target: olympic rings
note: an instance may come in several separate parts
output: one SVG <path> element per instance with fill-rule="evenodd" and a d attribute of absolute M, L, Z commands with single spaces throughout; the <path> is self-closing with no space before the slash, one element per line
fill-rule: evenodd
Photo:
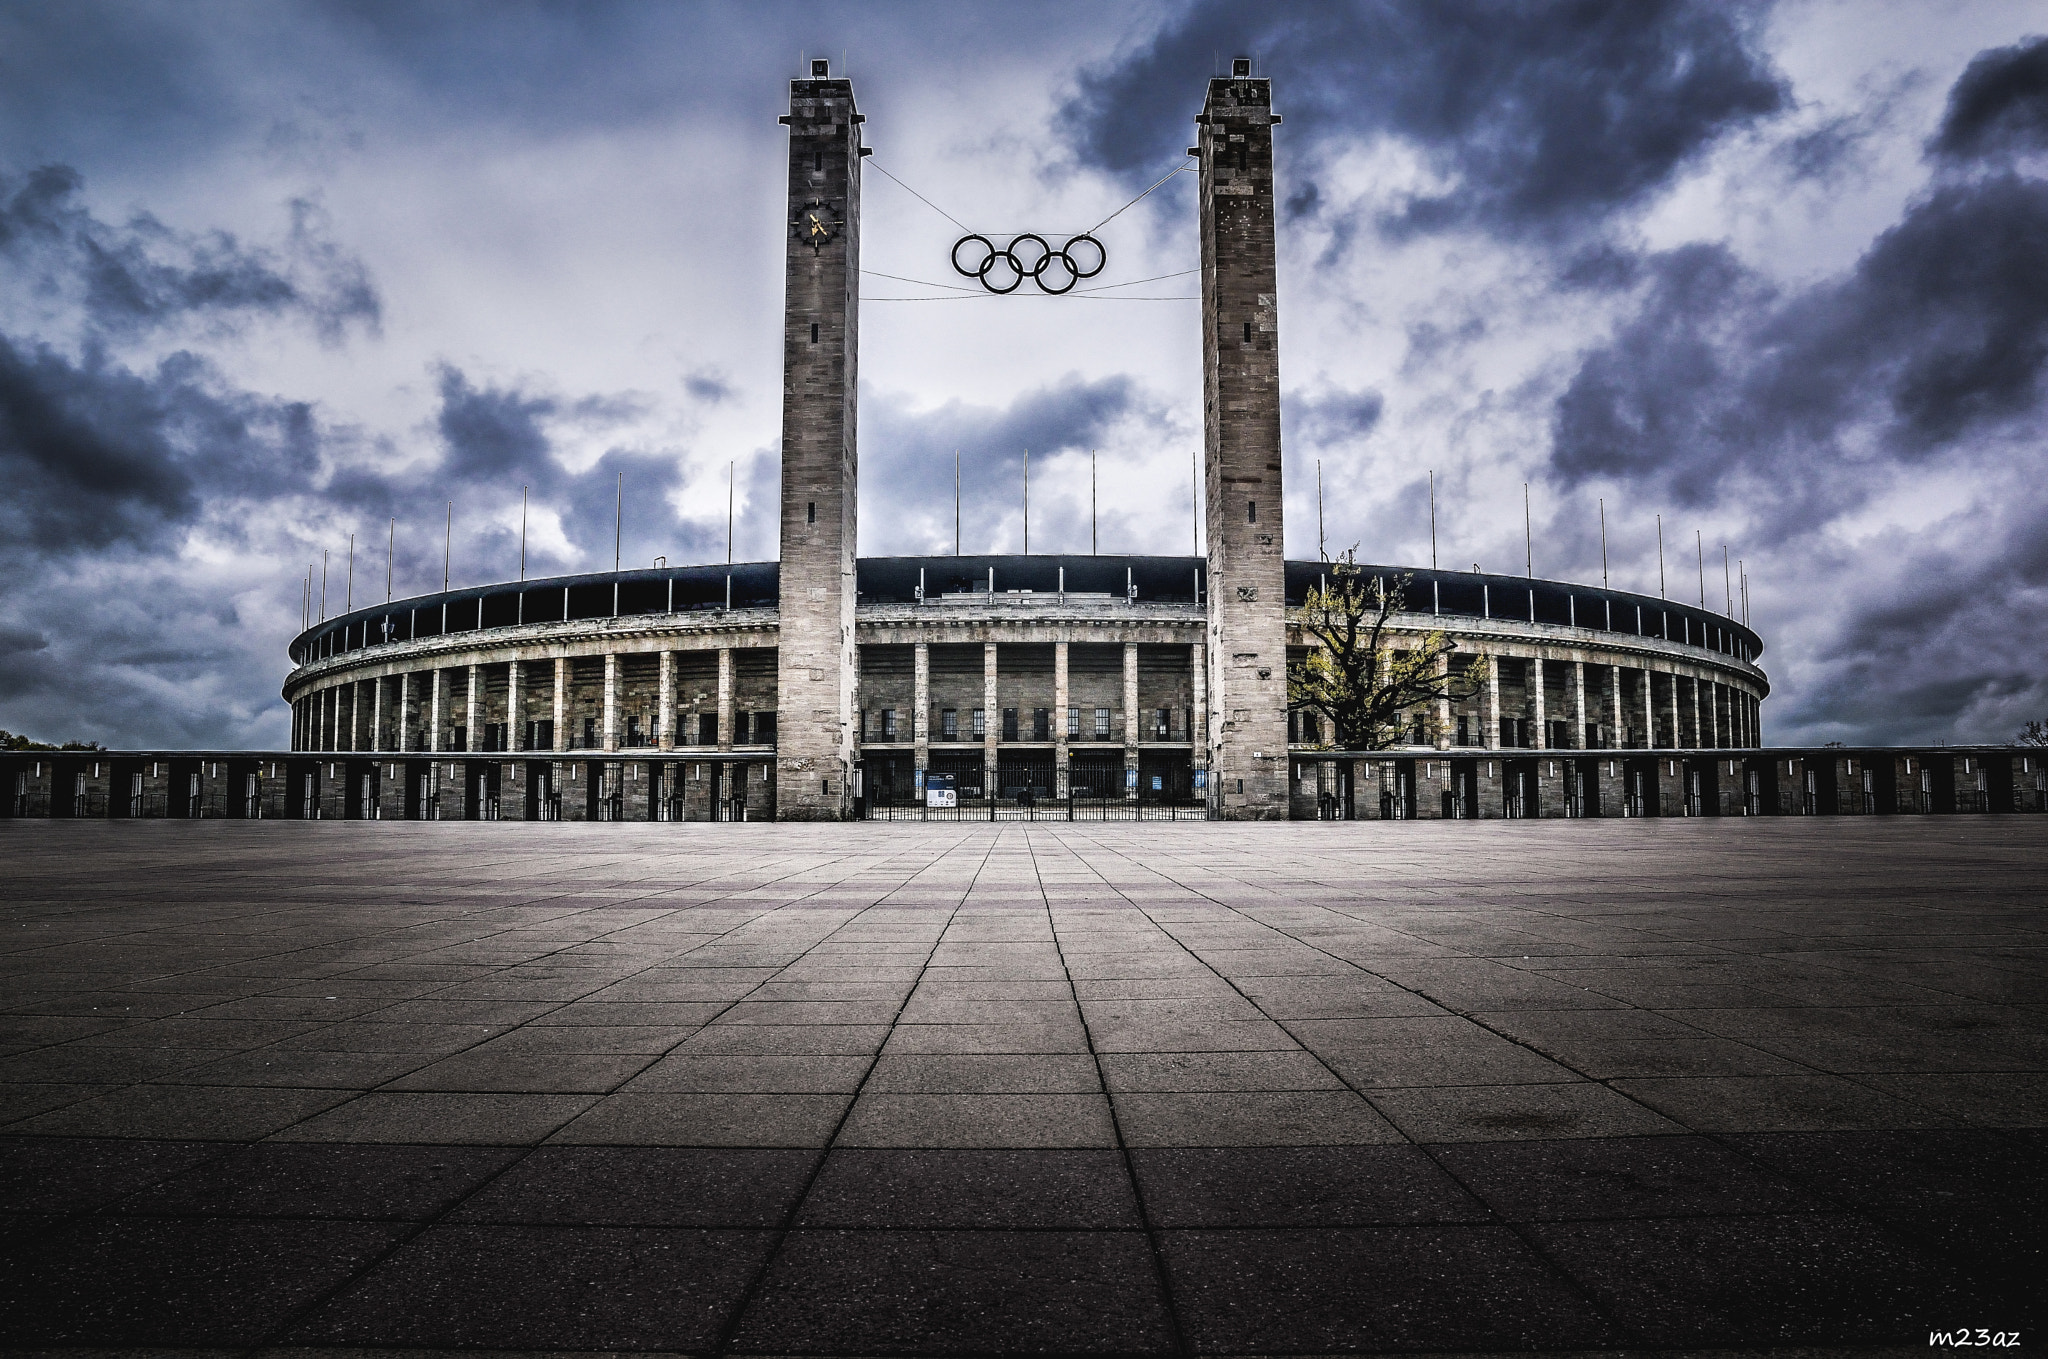
<path fill-rule="evenodd" d="M 956 241 L 951 253 L 952 267 L 963 276 L 977 278 L 988 292 L 1001 295 L 1013 292 L 1028 278 L 1044 293 L 1058 295 L 1070 291 L 1079 281 L 1099 275 L 1106 266 L 1106 251 L 1100 241 L 1086 232 L 1069 238 L 1055 251 L 1041 235 L 1027 232 L 1013 237 L 1005 248 L 998 249 L 989 238 L 974 232 Z M 973 243 L 979 245 L 972 268 L 961 262 L 961 250 Z M 1084 260 L 1091 247 L 1094 253 L 1091 267 L 1082 268 L 1074 253 L 1079 246 Z"/>

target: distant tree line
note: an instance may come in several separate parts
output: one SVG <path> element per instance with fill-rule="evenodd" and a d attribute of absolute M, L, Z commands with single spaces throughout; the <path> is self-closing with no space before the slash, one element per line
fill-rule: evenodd
<path fill-rule="evenodd" d="M 98 742 L 71 740 L 58 745 L 37 741 L 27 736 L 0 729 L 0 750 L 33 751 L 99 751 L 109 748 Z"/>

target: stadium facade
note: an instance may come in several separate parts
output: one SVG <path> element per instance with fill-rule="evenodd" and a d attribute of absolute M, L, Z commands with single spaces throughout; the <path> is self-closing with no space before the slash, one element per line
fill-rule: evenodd
<path fill-rule="evenodd" d="M 407 819 L 838 820 L 859 816 L 1144 816 L 1285 819 L 1762 814 L 1792 811 L 2039 810 L 2039 761 L 2003 752 L 1769 751 L 1761 743 L 1762 639 L 1726 613 L 1643 595 L 1525 577 L 1377 565 L 1365 573 L 1403 591 L 1397 635 L 1448 634 L 1471 693 L 1412 712 L 1404 748 L 1336 751 L 1313 715 L 1289 710 L 1286 664 L 1304 653 L 1300 609 L 1329 566 L 1284 558 L 1271 85 L 1242 59 L 1208 86 L 1199 128 L 1206 557 L 1026 555 L 865 558 L 857 556 L 857 378 L 862 121 L 850 83 L 819 62 L 790 88 L 780 562 L 621 571 L 506 583 L 397 600 L 321 621 L 290 644 L 291 752 L 110 752 L 6 757 L 13 815 L 209 815 Z"/>

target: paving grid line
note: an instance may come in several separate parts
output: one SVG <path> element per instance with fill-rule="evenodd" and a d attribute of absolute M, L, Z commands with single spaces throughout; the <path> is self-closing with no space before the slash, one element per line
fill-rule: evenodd
<path fill-rule="evenodd" d="M 1046 887 L 1035 840 L 1027 826 L 1022 833 L 1056 953 L 1080 1023 L 1087 1049 L 1108 1112 L 1123 1170 L 1136 1202 L 1165 1316 L 1173 1352 L 1179 1356 L 1193 1353 L 1168 1268 L 1159 1229 L 1147 1201 L 1145 1190 L 1135 1168 L 1116 1102 L 1111 1093 L 1085 1007 L 1081 1003 L 1061 938 L 1059 923 Z"/>
<path fill-rule="evenodd" d="M 1241 908 L 1222 901 L 1198 885 L 1176 879 L 1161 869 L 1138 863 L 1119 846 L 1104 845 L 1094 834 L 1082 832 L 1100 853 L 1130 864 L 1144 874 L 1174 882 L 1183 891 L 1214 906 L 1311 949 L 1331 961 L 1356 970 L 1402 990 L 1431 1005 L 1474 1023 L 1542 1059 L 1566 1068 L 1581 1079 L 1612 1089 L 1607 1081 L 1594 1078 L 1561 1057 L 1554 1057 L 1485 1021 L 1475 1013 L 1461 1011 L 1415 988 L 1378 973 L 1352 960 L 1341 958 L 1320 946 L 1253 917 Z M 1146 919 L 1185 954 L 1238 996 L 1287 1033 L 1301 1051 L 1313 1059 L 1325 1072 L 1356 1094 L 1412 1146 L 1425 1155 L 1455 1182 L 1477 1196 L 1468 1179 L 1447 1163 L 1438 1145 L 1424 1142 L 1406 1131 L 1369 1092 L 1331 1066 L 1320 1054 L 1306 1044 L 1288 1021 L 1275 1018 L 1233 979 L 1223 974 L 1164 925 L 1157 921 L 1146 907 L 1104 876 L 1098 875 L 1100 881 Z M 1584 1304 L 1623 1334 L 1632 1335 L 1638 1342 L 1647 1342 L 1652 1339 L 1614 1315 L 1573 1271 L 1554 1257 L 1553 1253 L 1533 1232 L 1534 1223 L 1511 1220 L 1503 1217 L 1486 1205 L 1489 1213 L 1496 1223 L 1511 1230 L 1532 1253 L 1579 1293 Z M 1688 1135 L 1705 1139 L 1730 1150 L 1753 1168 L 1776 1178 L 1777 1172 L 1747 1148 L 1729 1147 L 1727 1137 L 1704 1131 L 1642 1103 L 1625 1091 L 1613 1091 L 1654 1117 L 1666 1119 L 1684 1128 Z M 1912 1242 L 1886 1224 L 1871 1219 L 1846 1202 L 1830 1200 L 1838 1210 L 1851 1220 L 1863 1223 L 1907 1250 L 1918 1253 Z M 1626 1001 L 1618 1001 L 1621 1006 L 1642 1013 L 1655 1013 Z M 1045 833 L 1055 840 L 1065 839 L 1060 830 L 1049 826 Z M 1817 1075 L 1835 1075 L 1816 1068 L 1807 1067 Z M 1157 1249 L 1157 1237 L 1151 1233 L 1148 1223 L 1148 1235 L 1152 1235 Z M 1162 1283 L 1166 1276 L 1162 1257 Z M 1084 1027 L 1087 1023 L 1085 1007 L 1083 1013 Z M 1092 1033 L 1089 1048 L 1094 1053 Z M 1611 1221 L 1628 1221 L 1632 1219 L 1615 1218 Z M 1582 1221 L 1601 1221 L 1596 1217 Z M 1858 1081 L 1865 1088 L 1876 1089 Z M 1133 1170 L 1134 1186 L 1138 1180 Z M 1889 1092 L 1875 1090 L 1881 1095 Z M 1035 826 L 1026 830 L 1028 835 Z"/>
<path fill-rule="evenodd" d="M 948 912 L 920 967 L 918 977 L 904 992 L 881 1043 L 877 1045 L 810 1170 L 775 1231 L 761 1265 L 734 1302 L 710 1349 L 714 1355 L 730 1354 L 732 1343 L 773 1267 L 782 1254 L 789 1237 L 869 1079 L 887 1047 L 890 1035 L 930 964 L 930 958 L 961 908 L 957 902 Z M 993 846 L 984 854 L 962 897 L 970 895 L 992 853 Z M 846 922 L 846 926 L 881 905 L 879 901 Z M 887 894 L 892 897 L 900 887 Z"/>
<path fill-rule="evenodd" d="M 442 1223 L 471 1200 L 530 1158 L 532 1154 L 547 1142 L 544 1135 L 540 1140 L 520 1148 L 518 1153 L 491 1174 L 477 1181 L 466 1191 L 447 1202 L 440 1211 L 426 1218 L 410 1221 L 410 1230 L 404 1230 L 383 1249 L 370 1256 L 352 1273 L 340 1279 L 288 1314 L 271 1329 L 249 1353 L 254 1353 L 268 1347 L 284 1343 L 293 1328 L 316 1313 L 320 1308 L 337 1299 L 370 1276 L 385 1262 L 432 1227 Z M 829 1149 L 829 1144 L 815 1159 L 810 1177 L 806 1180 L 803 1192 L 795 1199 L 781 1229 L 775 1236 L 773 1249 L 764 1259 L 762 1267 L 748 1287 L 748 1291 L 735 1306 L 726 1324 L 727 1328 L 735 1327 L 744 1311 L 745 1302 L 771 1265 L 792 1220 L 800 1207 L 823 1164 Z M 195 1169 L 200 1165 L 217 1161 L 243 1147 L 257 1144 L 252 1142 L 222 1141 L 219 1155 L 209 1158 L 207 1162 L 196 1163 L 192 1166 L 181 1167 L 146 1185 L 141 1185 L 94 1208 L 83 1213 L 67 1215 L 67 1220 L 89 1219 L 95 1217 L 118 1217 L 118 1213 L 114 1211 L 122 1201 L 134 1194 L 143 1192 L 168 1179 Z M 697 1025 L 687 1034 L 661 1053 L 651 1057 L 638 1069 L 642 1071 L 661 1060 L 683 1044 L 694 1034 L 712 1026 L 721 1017 L 774 980 L 774 975 L 763 978 L 753 986 Z M 713 938 L 722 939 L 775 914 L 776 908 L 765 908 L 755 912 Z M 350 1101 L 344 1099 L 333 1106 L 314 1111 L 275 1130 L 257 1142 L 275 1142 L 277 1133 L 305 1122 Z M 682 907 L 649 918 L 626 923 L 617 928 L 594 937 L 598 939 L 646 924 L 651 920 L 665 918 L 693 908 Z M 828 933 L 807 946 L 806 953 L 853 923 L 874 906 L 870 906 L 850 916 Z M 605 910 L 618 909 L 617 905 L 585 908 L 553 919 L 572 918 L 587 914 L 593 910 Z M 422 1065 L 430 1065 L 435 1061 L 445 1060 L 464 1051 L 469 1051 L 492 1039 L 483 1039 L 477 1044 L 431 1059 Z M 849 1099 L 834 1129 L 833 1136 L 836 1140 L 837 1131 L 851 1111 L 858 1092 Z M 675 957 L 685 957 L 700 948 L 714 946 L 709 941 L 696 944 Z M 638 976 L 656 968 L 660 964 L 650 964 L 627 976 Z M 881 1049 L 878 1045 L 875 1056 L 871 1058 L 867 1073 L 871 1074 L 874 1064 L 878 1061 Z M 524 1027 L 540 1015 L 535 1015 L 510 1028 Z M 542 1013 L 553 1013 L 571 1002 L 564 1002 Z M 382 1089 L 383 1084 L 366 1091 L 358 1092 L 355 1097 Z M 775 970 L 777 975 L 796 964 L 793 962 Z M 558 949 L 541 957 L 558 956 L 564 949 Z M 722 1353 L 725 1334 L 721 1333 L 719 1349 Z M 620 1081 L 620 1086 L 634 1078 L 629 1075 Z M 606 986 L 615 984 L 624 978 L 616 978 Z M 828 890 L 829 885 L 819 887 L 818 891 Z M 397 1001 L 393 1005 L 408 1003 L 410 1001 Z M 500 930 L 497 934 L 509 933 L 509 930 Z M 567 945 L 563 948 L 576 947 L 581 945 Z M 861 1081 L 864 1086 L 866 1078 L 865 1073 Z M 567 1121 L 572 1123 L 580 1114 Z M 394 1076 L 393 1081 L 405 1078 Z M 563 893 L 556 896 L 567 896 L 572 894 Z M 905 1004 L 910 993 L 906 991 Z M 492 1038 L 504 1036 L 495 1033 Z M 887 895 L 893 895 L 897 888 Z M 903 1008 L 899 1004 L 898 1013 Z M 457 986 L 462 983 L 450 983 Z M 145 1085 L 150 1082 L 138 1082 Z"/>
<path fill-rule="evenodd" d="M 424 1060 L 417 1066 L 361 1091 L 355 1092 L 355 1098 L 365 1094 L 376 1093 L 399 1081 L 407 1079 L 416 1072 L 426 1067 L 476 1049 L 503 1037 L 509 1033 L 532 1024 L 533 1021 L 563 1009 L 584 999 L 580 997 L 573 1000 L 560 1002 L 549 1009 L 534 1015 L 529 1015 L 517 1023 L 505 1026 L 503 1032 L 489 1032 L 475 1042 L 454 1050 L 439 1053 Z M 429 999 L 443 991 L 467 984 L 471 979 L 453 981 L 435 991 L 430 991 L 422 995 L 393 1000 L 390 1004 L 352 1016 L 348 1019 L 336 1021 L 328 1027 L 340 1027 L 355 1022 L 365 1020 L 378 1013 Z M 652 922 L 678 913 L 689 907 L 681 907 L 662 912 L 648 918 L 627 923 L 588 939 L 565 945 L 541 957 L 556 956 L 576 948 L 583 947 L 608 935 L 617 934 L 629 929 L 637 928 Z M 674 959 L 680 959 L 699 948 L 712 946 L 711 942 L 701 942 L 673 957 L 668 964 L 658 961 L 649 963 L 636 971 L 612 978 L 589 994 L 595 993 L 667 965 L 673 965 Z M 772 916 L 777 908 L 765 907 L 756 911 L 745 919 L 714 936 L 714 940 L 746 928 L 762 920 Z M 349 1101 L 345 1098 L 330 1106 L 312 1111 L 272 1131 L 266 1138 L 274 1139 L 278 1133 L 320 1116 Z M 575 918 L 585 915 L 594 910 L 609 910 L 622 909 L 618 902 L 608 906 L 589 906 L 551 918 L 548 923 L 558 920 Z M 279 1044 L 306 1037 L 320 1030 L 316 1028 L 301 1034 L 284 1037 L 267 1044 L 263 1044 L 245 1051 L 254 1052 L 278 1049 Z M 516 932 L 516 927 L 509 927 L 475 936 L 465 941 L 462 947 L 467 947 L 491 938 L 502 937 Z M 166 1072 L 161 1074 L 178 1074 L 211 1064 L 219 1059 L 218 1054 L 211 1054 L 185 1067 L 176 1068 L 174 1072 Z M 113 1092 L 103 1091 L 34 1114 L 23 1117 L 38 1117 L 43 1113 L 51 1112 L 106 1095 Z M 696 1026 L 698 1028 L 706 1027 L 747 997 L 741 996 L 728 1004 Z M 639 1070 L 644 1071 L 647 1067 L 667 1056 L 677 1047 L 688 1040 L 691 1035 L 686 1034 L 672 1047 L 652 1056 Z M 444 917 L 437 917 L 434 923 L 439 923 L 443 920 L 460 921 L 475 913 L 454 914 Z M 175 1083 L 151 1079 L 132 1083 L 131 1088 L 138 1085 L 175 1084 Z M 180 1016 L 202 1017 L 206 1006 L 196 1011 L 178 1011 Z M 563 892 L 541 900 L 558 900 L 574 896 L 575 894 Z M 619 1083 L 623 1085 L 640 1073 L 623 1077 Z M 437 945 L 429 954 L 442 951 L 448 945 Z M 335 977 L 321 979 L 327 981 L 344 979 L 346 974 L 341 974 Z M 789 876 L 786 872 L 778 878 L 769 878 L 768 882 L 779 881 Z M 365 966 L 390 966 L 389 962 L 378 964 L 366 964 Z M 202 971 L 185 974 L 170 974 L 173 975 L 203 975 Z M 524 966 L 538 959 L 529 959 L 518 966 Z M 501 907 L 496 910 L 517 909 L 521 907 Z M 275 1088 L 284 1089 L 305 1087 L 280 1086 Z M 257 993 L 261 995 L 275 994 L 275 991 Z M 751 890 L 757 890 L 764 884 L 758 883 Z M 45 1046 L 63 1046 L 62 1042 Z M 315 947 L 325 947 L 330 945 L 323 944 Z M 764 978 L 762 984 L 771 979 Z M 814 869 L 815 864 L 806 866 Z M 378 936 L 357 936 L 365 938 Z"/>
<path fill-rule="evenodd" d="M 1179 889 L 1191 896 L 1199 896 L 1212 908 L 1244 923 L 1251 928 L 1283 937 L 1304 948 L 1309 949 L 1330 958 L 1346 969 L 1380 978 L 1384 984 L 1420 997 L 1434 1009 L 1459 1016 L 1514 1045 L 1527 1048 L 1592 1083 L 1606 1085 L 1607 1079 L 1596 1080 L 1587 1076 L 1582 1066 L 1541 1052 L 1533 1040 L 1525 1041 L 1490 1024 L 1480 1017 L 1483 1011 L 1466 1011 L 1434 999 L 1420 986 L 1411 986 L 1374 972 L 1370 968 L 1339 955 L 1303 936 L 1312 934 L 1297 917 L 1290 924 L 1287 918 L 1276 918 L 1274 912 L 1258 905 L 1225 900 L 1217 895 L 1218 889 L 1212 886 L 1207 888 L 1191 887 L 1181 884 Z M 1143 890 L 1131 884 L 1119 885 L 1111 884 L 1111 890 L 1124 908 L 1135 908 L 1138 914 L 1155 930 L 1166 935 L 1178 949 L 1196 959 L 1210 976 L 1227 986 L 1247 1004 L 1277 1026 L 1297 1045 L 1302 1045 L 1302 1038 L 1289 1021 L 1272 1019 L 1265 1007 L 1256 1001 L 1233 979 L 1222 975 L 1215 964 L 1209 963 L 1199 950 L 1200 943 L 1191 943 L 1175 930 L 1186 931 L 1188 922 L 1160 921 L 1147 906 L 1142 904 Z M 1734 1134 L 1701 1134 L 1689 1120 L 1675 1116 L 1666 1116 L 1693 1133 L 1715 1143 L 1754 1166 L 1758 1166 L 1775 1175 L 1784 1175 L 1769 1163 L 1758 1159 L 1751 1150 L 1732 1141 Z M 1531 894 L 1523 893 L 1510 903 L 1491 903 L 1495 910 L 1504 904 L 1511 910 L 1555 921 L 1563 921 L 1584 924 L 1584 919 L 1553 907 L 1547 908 L 1537 905 Z M 1051 909 L 1047 903 L 1050 895 L 1046 880 L 1044 863 L 1040 845 L 1031 841 L 1030 829 L 1048 829 L 1017 827 L 1005 829 L 1025 829 L 1027 842 L 1031 843 L 1033 869 L 1041 904 L 1051 915 Z M 1805 1192 L 1827 1201 L 1840 1210 L 1852 1213 L 1861 1221 L 1868 1222 L 1872 1220 L 1859 1213 L 1853 1201 L 1836 1199 L 1815 1189 L 1805 1176 L 1799 1176 L 1797 1181 Z M 1421 941 L 1429 938 L 1411 916 L 1392 923 L 1379 922 L 1382 927 L 1411 940 Z M 1114 1101 L 1108 1098 L 1106 1077 L 1103 1071 L 1101 1055 L 1095 1046 L 1093 1032 L 1088 1030 L 1090 1051 L 1094 1061 L 1098 1083 L 1103 1087 L 1105 1099 L 1109 1102 L 1113 1121 L 1121 1116 L 1115 1113 Z M 1338 917 L 1355 922 L 1363 922 L 1371 904 L 1353 899 L 1348 912 L 1329 907 L 1317 907 Z M 1460 956 L 1470 960 L 1493 962 L 1512 968 L 1513 964 L 1482 948 L 1460 948 Z M 1131 853 L 1124 856 L 1125 861 L 1149 877 L 1158 878 L 1163 876 L 1177 882 L 1170 873 L 1164 873 Z M 774 913 L 784 907 L 763 907 L 760 911 L 714 938 L 722 939 Z M 1143 1194 L 1135 1175 L 1131 1173 L 1128 1142 L 1119 1123 L 1118 1140 L 1125 1159 L 1126 1173 L 1131 1179 L 1134 1193 Z M 1072 970 L 1066 966 L 1066 957 L 1062 948 L 1061 956 L 1068 992 L 1079 1009 L 1080 1003 Z M 1944 989 L 1938 993 L 1975 1005 L 1982 1005 L 1990 1003 L 1976 999 L 1966 990 L 1952 991 Z M 589 911 L 613 909 L 602 905 L 594 905 L 550 919 L 555 920 L 569 920 L 589 915 Z M 1617 1010 L 1653 1012 L 1640 1003 L 1615 996 Z M 1724 939 L 1713 944 L 1717 953 L 1730 956 L 1744 956 L 1737 945 L 1730 944 Z M 1372 1098 L 1331 1071 L 1332 1077 L 1350 1089 L 1370 1107 L 1377 1107 Z M 840 857 L 839 862 L 843 864 L 874 858 L 873 854 L 857 850 Z M 1438 1164 L 1455 1182 L 1466 1185 L 1468 1192 L 1472 1186 L 1468 1180 L 1449 1167 L 1438 1157 Z M 839 1121 L 839 1127 L 843 1128 L 847 1118 L 859 1098 L 858 1093 L 848 1099 Z M 909 998 L 916 994 L 918 983 L 914 981 L 905 995 L 905 1001 L 897 1006 L 896 1014 L 898 1019 L 903 1015 Z M 1280 880 L 1279 887 L 1299 892 L 1300 879 L 1290 876 Z M 984 866 L 997 847 L 1000 835 L 994 835 L 986 842 L 988 851 L 983 860 Z M 1440 897 L 1447 909 L 1459 910 L 1459 896 Z M 1280 902 L 1280 909 L 1284 909 L 1289 892 L 1283 890 L 1267 892 Z M 507 926 L 483 937 L 498 937 L 515 932 L 518 926 Z M 1735 897 L 1739 892 L 1724 890 L 1710 893 L 1701 892 L 1697 894 L 1721 897 Z M 1684 1026 L 1693 1031 L 1719 1039 L 1723 1036 L 1690 1024 Z M 593 937 L 600 939 L 635 927 L 629 924 Z M 834 880 L 835 884 L 842 886 L 858 873 L 844 874 Z M 920 980 L 931 962 L 934 952 L 928 949 L 924 967 L 920 969 Z M 1587 1217 L 1574 1219 L 1580 1221 L 1625 1221 L 1633 1219 L 1612 1219 Z M 810 1184 L 815 1184 L 818 1165 L 825 1159 L 822 1154 L 814 1164 Z M 1328 1063 L 1304 1045 L 1303 1050 L 1308 1051 L 1328 1071 Z M 1064 844 L 1064 839 L 1059 831 L 1050 831 L 1049 838 Z M 1803 1062 L 1796 1062 L 1802 1069 L 1816 1071 L 1825 1070 Z M 1514 969 L 1518 972 L 1524 972 L 1537 976 L 1543 975 L 1539 969 Z M 1928 908 L 1932 910 L 1968 910 L 1967 906 L 1959 908 L 1942 906 Z M 550 957 L 576 945 L 564 945 L 544 956 Z M 799 1205 L 810 1197 L 809 1186 L 797 1199 Z M 876 1057 L 872 1055 L 866 1070 L 871 1075 L 875 1068 Z M 808 895 L 815 896 L 820 892 L 830 890 L 829 885 L 814 889 Z M 783 975 L 793 963 L 789 963 L 778 969 L 774 975 Z M 639 922 L 643 924 L 649 921 L 663 919 L 666 915 L 656 915 Z M 949 915 L 949 921 L 958 913 L 960 904 L 956 903 Z M 694 947 L 713 947 L 715 943 L 699 941 Z M 1412 1144 L 1415 1137 L 1403 1131 L 1400 1135 Z M 1405 882 L 1399 885 L 1406 891 L 1414 891 L 1412 884 Z M 1556 894 L 1552 894 L 1542 899 L 1554 902 L 1559 899 Z M 1097 843 L 1096 850 L 1106 850 L 1110 848 L 1107 844 Z M 765 981 L 745 993 L 752 996 Z M 835 1129 L 831 1140 L 836 1143 L 840 1133 Z M 1738 1046 L 1749 1047 L 1738 1040 L 1727 1039 Z M 460 983 L 450 983 L 448 987 L 438 988 L 434 994 Z M 1766 910 L 1772 909 L 1771 903 L 1765 903 L 1761 909 Z M 890 1031 L 895 1032 L 896 1021 L 891 1020 Z M 677 914 L 690 908 L 683 907 L 669 914 Z M 2018 951 L 2010 955 L 2016 960 L 2022 956 Z M 1098 874 L 1100 880 L 1108 884 L 1109 879 Z M 1055 946 L 1059 947 L 1059 937 L 1055 931 Z M 643 968 L 628 975 L 637 975 L 647 969 Z M 1489 1209 L 1489 1216 L 1497 1218 L 1498 1214 Z M 1803 934 L 1797 937 L 1805 941 L 1810 935 Z M 1768 952 L 1768 945 L 1761 945 L 1761 951 Z M 1891 1098 L 1905 1098 L 1897 1094 L 1889 1094 Z M 1452 947 L 1448 945 L 1433 945 L 1440 948 Z M 834 929 L 844 928 L 846 921 Z M 1087 1029 L 1084 1010 L 1084 1032 Z M 945 937 L 942 929 L 940 940 Z M 508 970 L 501 966 L 498 971 Z M 1571 955 L 1556 955 L 1564 958 Z M 273 991 L 288 988 L 273 988 Z M 883 1049 L 877 1048 L 877 1055 Z M 1631 931 L 1637 927 L 1630 925 Z M 863 1076 L 863 1086 L 867 1078 Z M 1168 1298 L 1171 1307 L 1171 1294 Z"/>
<path fill-rule="evenodd" d="M 1146 908 L 1103 878 L 1104 885 L 1114 892 L 1132 908 L 1136 910 L 1188 957 L 1203 967 L 1205 971 L 1272 1022 L 1282 1028 L 1301 1050 L 1329 1075 L 1357 1095 L 1373 1110 L 1375 1114 L 1401 1135 L 1405 1142 L 1427 1156 L 1443 1170 L 1448 1171 L 1434 1154 L 1385 1113 L 1381 1106 L 1362 1090 L 1331 1067 L 1321 1054 L 1308 1047 L 1284 1022 L 1277 1020 L 1231 979 L 1221 973 L 1156 920 Z M 1574 1274 L 1566 1270 L 1545 1251 L 1524 1225 L 1505 1221 L 1483 1200 L 1474 1195 L 1475 1200 L 1485 1207 L 1496 1224 L 1505 1226 L 1514 1233 L 1532 1253 L 1535 1258 L 1542 1261 L 1577 1293 L 1582 1304 L 1622 1334 L 1633 1334 L 1635 1329 L 1620 1322 Z M 1148 1223 L 1148 1235 L 1154 1235 L 1155 1257 L 1159 1260 L 1163 1286 L 1169 1276 L 1156 1235 L 1150 1232 Z M 1183 885 L 1184 889 L 1205 900 L 1215 901 L 1206 893 Z M 1453 1180 L 1471 1193 L 1471 1188 L 1462 1177 L 1452 1175 Z M 1242 914 L 1234 908 L 1215 903 L 1233 914 Z M 1135 1186 L 1138 1179 L 1133 1168 L 1132 1177 Z M 1116 851 L 1110 851 L 1120 858 L 1125 857 Z M 1335 961 L 1344 961 L 1324 953 Z M 1094 1048 L 1091 1037 L 1091 1053 Z M 1126 1153 L 1127 1167 L 1130 1161 Z M 1084 1026 L 1086 1021 L 1084 1009 Z"/>

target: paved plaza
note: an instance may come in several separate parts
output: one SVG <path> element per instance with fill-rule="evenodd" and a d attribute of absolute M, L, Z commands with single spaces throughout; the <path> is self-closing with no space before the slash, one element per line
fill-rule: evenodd
<path fill-rule="evenodd" d="M 1504 1352 L 1832 1346 L 1928 1353 L 1928 1331 L 1988 1327 L 2038 1347 L 2048 1155 L 2048 817 L 1482 823 L 766 825 L 1 822 L 0 1345 L 19 1350 L 320 1354 L 434 1350 L 776 1354 Z"/>

